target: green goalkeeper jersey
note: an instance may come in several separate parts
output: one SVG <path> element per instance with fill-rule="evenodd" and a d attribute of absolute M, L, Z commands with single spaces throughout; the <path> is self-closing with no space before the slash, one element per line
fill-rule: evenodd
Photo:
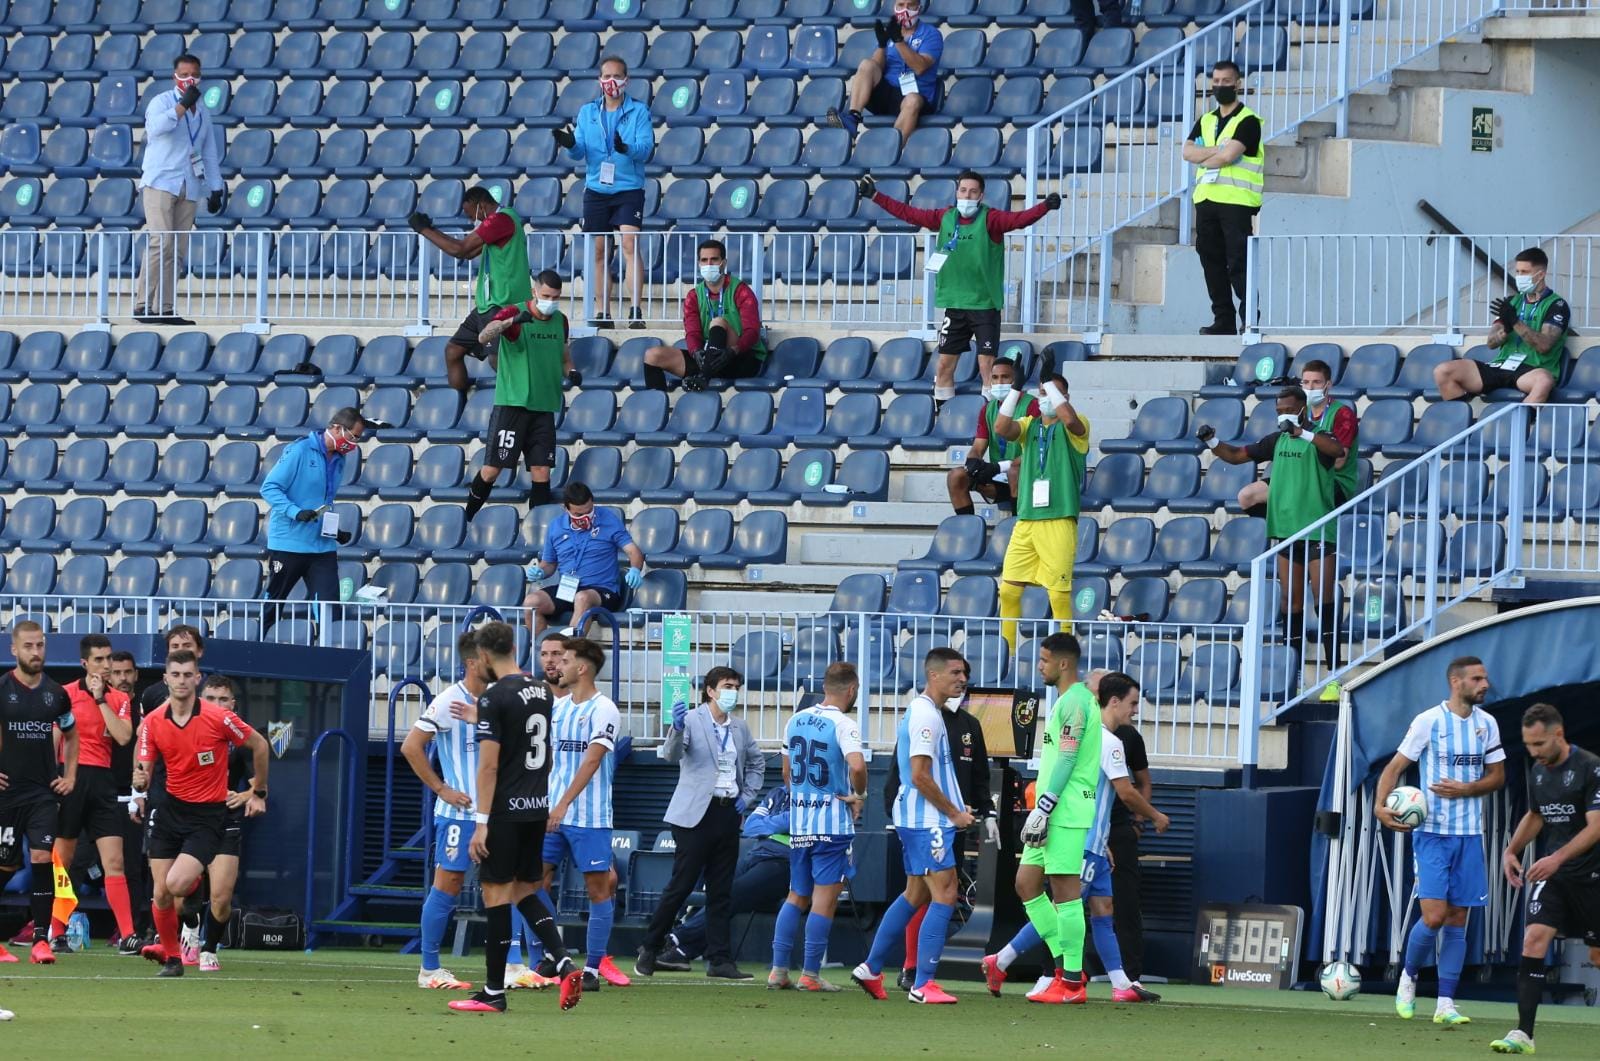
<path fill-rule="evenodd" d="M 1051 825 L 1087 829 L 1093 825 L 1095 805 L 1094 797 L 1100 770 L 1101 722 L 1098 703 L 1086 685 L 1080 680 L 1058 697 L 1047 718 L 1039 764 L 1038 783 L 1041 787 L 1048 784 L 1063 750 L 1074 751 L 1076 758 L 1067 783 L 1058 794 L 1058 803 L 1051 816 Z"/>

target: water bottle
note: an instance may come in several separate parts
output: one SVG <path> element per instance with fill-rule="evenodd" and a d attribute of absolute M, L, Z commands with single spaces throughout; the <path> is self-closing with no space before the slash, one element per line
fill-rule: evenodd
<path fill-rule="evenodd" d="M 80 952 L 90 947 L 90 927 L 89 922 L 85 914 L 81 912 L 74 912 L 69 919 L 66 933 L 69 950 L 73 952 Z"/>

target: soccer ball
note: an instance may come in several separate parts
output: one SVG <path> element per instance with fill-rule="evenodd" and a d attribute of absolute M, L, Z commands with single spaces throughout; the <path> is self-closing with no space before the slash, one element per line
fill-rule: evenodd
<path fill-rule="evenodd" d="M 1414 829 L 1422 825 L 1426 818 L 1427 812 L 1425 797 L 1420 789 L 1410 786 L 1399 786 L 1392 790 L 1385 801 L 1385 807 L 1393 812 L 1399 822 Z"/>
<path fill-rule="evenodd" d="M 1324 994 L 1334 1001 L 1347 1001 L 1360 993 L 1361 981 L 1359 972 L 1353 964 L 1337 960 L 1324 966 L 1320 974 L 1319 983 Z"/>

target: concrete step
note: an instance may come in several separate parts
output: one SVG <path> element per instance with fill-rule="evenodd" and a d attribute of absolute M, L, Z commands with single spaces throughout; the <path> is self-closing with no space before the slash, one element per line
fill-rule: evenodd
<path fill-rule="evenodd" d="M 825 612 L 831 601 L 831 594 L 808 593 L 774 590 L 764 590 L 759 593 L 759 609 L 764 612 L 806 614 Z M 750 608 L 755 597 L 754 590 L 713 589 L 701 591 L 691 605 L 695 611 L 740 613 Z"/>

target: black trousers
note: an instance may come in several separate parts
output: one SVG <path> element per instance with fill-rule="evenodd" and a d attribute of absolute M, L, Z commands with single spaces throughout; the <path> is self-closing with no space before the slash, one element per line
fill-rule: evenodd
<path fill-rule="evenodd" d="M 676 847 L 672 873 L 662 899 L 648 926 L 643 942 L 645 949 L 661 950 L 667 933 L 683 904 L 703 874 L 705 881 L 706 907 L 704 956 L 710 965 L 732 962 L 731 936 L 732 886 L 739 855 L 740 817 L 732 799 L 722 800 L 714 798 L 699 823 L 691 828 L 672 826 Z"/>
<path fill-rule="evenodd" d="M 1112 826 L 1108 838 L 1109 849 L 1114 862 L 1113 877 L 1114 929 L 1122 955 L 1124 970 L 1130 979 L 1138 980 L 1142 973 L 1144 950 L 1142 912 L 1142 879 L 1139 861 L 1139 835 L 1130 822 Z"/>
<path fill-rule="evenodd" d="M 790 862 L 754 851 L 740 862 L 731 886 L 732 895 L 730 916 L 752 913 L 772 914 L 777 912 L 787 897 L 790 881 Z M 708 912 L 701 910 L 685 920 L 671 934 L 679 951 L 688 957 L 695 958 L 706 952 Z"/>
<path fill-rule="evenodd" d="M 267 589 L 267 600 L 286 600 L 298 582 L 305 580 L 308 598 L 338 603 L 339 595 L 337 554 L 333 551 L 306 553 L 274 550 L 269 552 L 269 579 Z"/>
<path fill-rule="evenodd" d="M 1072 0 L 1071 9 L 1074 20 L 1078 25 L 1086 30 L 1091 30 L 1097 25 L 1096 12 L 1096 0 Z M 1099 26 L 1112 27 L 1124 25 L 1122 0 L 1097 0 L 1100 13 Z"/>
<path fill-rule="evenodd" d="M 1195 247 L 1202 266 L 1213 315 L 1213 324 L 1236 329 L 1244 307 L 1247 276 L 1247 248 L 1256 208 L 1211 201 L 1195 203 Z"/>

